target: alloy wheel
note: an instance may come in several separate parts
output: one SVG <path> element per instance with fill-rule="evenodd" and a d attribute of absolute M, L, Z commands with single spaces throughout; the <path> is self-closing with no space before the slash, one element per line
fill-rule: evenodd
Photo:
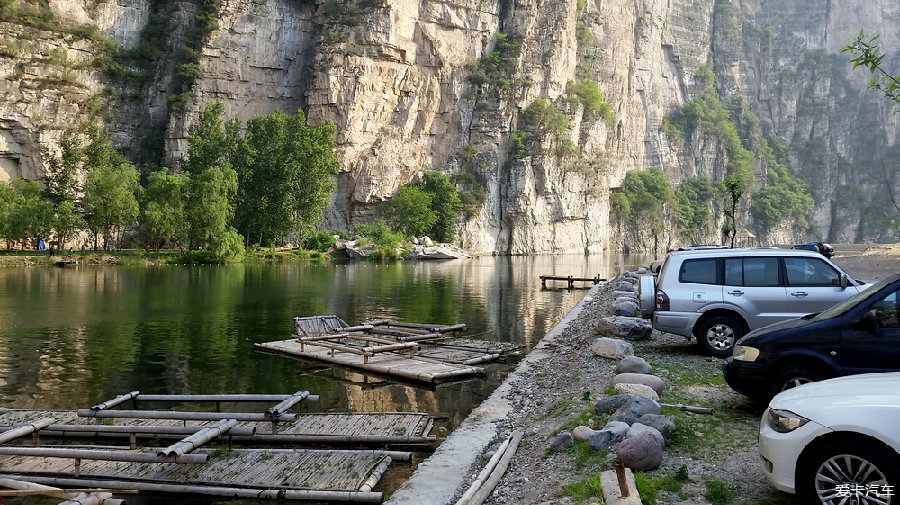
<path fill-rule="evenodd" d="M 709 328 L 706 334 L 706 338 L 709 343 L 711 348 L 720 350 L 729 349 L 733 346 L 735 339 L 733 330 L 730 326 L 723 324 L 716 324 Z"/>
<path fill-rule="evenodd" d="M 886 491 L 889 485 L 885 476 L 876 465 L 864 458 L 850 454 L 837 454 L 822 462 L 814 476 L 815 490 L 819 499 L 823 505 L 887 505 L 891 503 L 891 497 Z"/>

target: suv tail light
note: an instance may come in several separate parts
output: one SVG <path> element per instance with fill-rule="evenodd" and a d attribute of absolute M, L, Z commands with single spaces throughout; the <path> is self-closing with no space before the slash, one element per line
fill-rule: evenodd
<path fill-rule="evenodd" d="M 658 289 L 656 299 L 656 310 L 662 310 L 666 311 L 670 310 L 669 298 L 664 291 Z"/>

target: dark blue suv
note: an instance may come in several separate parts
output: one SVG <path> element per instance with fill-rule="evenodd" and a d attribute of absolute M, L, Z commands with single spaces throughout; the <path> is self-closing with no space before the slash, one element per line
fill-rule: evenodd
<path fill-rule="evenodd" d="M 761 401 L 766 401 L 779 392 L 801 384 L 839 376 L 871 372 L 900 371 L 900 274 L 893 274 L 823 312 L 785 321 L 764 327 L 747 334 L 735 344 L 732 357 L 728 358 L 723 366 L 725 380 L 735 391 Z"/>

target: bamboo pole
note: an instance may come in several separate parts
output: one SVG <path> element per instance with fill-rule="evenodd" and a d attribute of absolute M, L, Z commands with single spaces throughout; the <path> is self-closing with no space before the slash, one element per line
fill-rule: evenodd
<path fill-rule="evenodd" d="M 488 478 L 479 488 L 470 500 L 467 505 L 480 505 L 488 498 L 507 469 L 510 461 L 514 455 L 522 436 L 522 432 L 516 429 L 511 436 L 509 444 L 502 456 Z"/>
<path fill-rule="evenodd" d="M 277 405 L 266 409 L 265 415 L 270 418 L 276 418 L 281 416 L 288 410 L 298 403 L 302 401 L 309 396 L 309 391 L 299 391 L 290 396 Z"/>
<path fill-rule="evenodd" d="M 111 493 L 105 492 L 101 493 L 95 493 L 79 494 L 73 498 L 59 503 L 58 505 L 117 505 L 124 504 L 126 501 L 119 499 L 113 499 Z"/>
<path fill-rule="evenodd" d="M 28 478 L 36 482 L 62 486 L 96 485 L 114 489 L 119 488 L 138 489 L 151 492 L 185 493 L 215 496 L 256 499 L 326 501 L 362 503 L 382 503 L 382 492 L 275 489 L 226 487 L 142 482 L 134 482 L 111 480 L 99 480 L 77 479 L 55 477 L 29 476 Z"/>
<path fill-rule="evenodd" d="M 228 431 L 239 423 L 233 419 L 227 419 L 218 422 L 212 426 L 205 427 L 201 430 L 170 446 L 157 452 L 157 456 L 175 457 L 191 452 L 205 443 L 215 438 Z"/>
<path fill-rule="evenodd" d="M 136 434 L 147 435 L 163 435 L 182 436 L 194 434 L 203 429 L 203 426 L 147 426 L 125 425 L 75 425 L 51 424 L 39 432 L 45 436 L 61 436 L 67 434 L 101 435 L 99 434 L 120 435 Z M 238 437 L 249 437 L 256 435 L 256 427 L 251 426 L 247 427 L 236 426 L 230 430 L 228 434 Z M 0 426 L 0 434 L 8 431 L 11 427 Z"/>
<path fill-rule="evenodd" d="M 402 336 L 398 336 L 396 340 L 403 342 L 413 342 L 427 340 L 431 340 L 447 338 L 443 334 L 439 333 L 428 333 L 426 334 L 416 335 Z"/>
<path fill-rule="evenodd" d="M 194 464 L 205 463 L 208 459 L 208 454 L 187 454 L 173 457 L 147 453 L 141 453 L 118 451 L 75 449 L 36 447 L 0 447 L 0 455 L 26 456 L 60 458 L 80 460 L 97 460 L 142 463 L 177 463 Z"/>
<path fill-rule="evenodd" d="M 93 406 L 89 409 L 94 410 L 101 410 L 108 409 L 129 400 L 133 399 L 139 395 L 139 391 L 133 391 L 126 394 L 120 395 L 113 399 Z"/>
<path fill-rule="evenodd" d="M 55 421 L 55 418 L 42 418 L 34 422 L 15 427 L 0 434 L 0 444 L 7 442 L 25 435 L 33 433 L 49 426 Z"/>
<path fill-rule="evenodd" d="M 419 346 L 417 343 L 392 343 L 383 345 L 366 347 L 362 348 L 362 350 L 368 353 L 376 353 L 392 351 L 397 350 L 409 350 L 413 351 L 418 350 Z"/>
<path fill-rule="evenodd" d="M 140 401 L 182 402 L 232 402 L 236 403 L 245 402 L 270 402 L 275 401 L 279 402 L 291 398 L 295 393 L 291 394 L 216 394 L 204 395 L 184 394 L 180 395 L 176 394 L 141 394 L 136 398 Z M 309 395 L 314 396 L 317 400 L 319 395 Z"/>
<path fill-rule="evenodd" d="M 466 505 L 469 501 L 483 484 L 494 469 L 506 450 L 512 437 L 510 436 L 500 445 L 485 467 L 484 467 L 470 487 L 466 491 L 457 501 L 455 505 Z"/>
<path fill-rule="evenodd" d="M 161 419 L 203 421 L 218 421 L 224 419 L 234 419 L 240 421 L 268 422 L 273 421 L 281 423 L 294 422 L 298 419 L 296 414 L 286 414 L 274 419 L 266 417 L 263 413 L 204 412 L 164 411 L 138 410 L 119 410 L 97 411 L 86 409 L 79 409 L 76 414 L 81 417 L 110 418 L 151 419 Z"/>
<path fill-rule="evenodd" d="M 370 475 L 359 488 L 359 491 L 369 492 L 373 489 L 381 479 L 383 475 L 388 469 L 392 463 L 392 459 L 389 457 L 384 457 L 372 471 Z"/>

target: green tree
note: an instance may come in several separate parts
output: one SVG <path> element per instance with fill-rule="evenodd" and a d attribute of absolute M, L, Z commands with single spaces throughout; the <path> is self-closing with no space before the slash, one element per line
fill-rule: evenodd
<path fill-rule="evenodd" d="M 381 211 L 390 227 L 401 232 L 406 236 L 421 237 L 434 225 L 437 219 L 437 215 L 431 208 L 433 200 L 432 194 L 425 191 L 420 187 L 415 185 L 406 185 L 401 188 L 396 195 L 382 204 Z"/>
<path fill-rule="evenodd" d="M 335 124 L 328 122 L 313 128 L 308 126 L 303 112 L 298 110 L 295 114 L 289 115 L 276 111 L 266 116 L 259 116 L 249 120 L 245 137 L 238 143 L 234 163 L 238 176 L 238 205 L 236 211 L 236 221 L 239 230 L 248 240 L 262 245 L 283 243 L 287 234 L 294 231 L 309 232 L 320 218 L 335 184 L 330 177 L 338 172 L 340 165 L 335 153 Z"/>
<path fill-rule="evenodd" d="M 658 239 L 664 228 L 664 217 L 665 205 L 671 203 L 674 198 L 674 191 L 671 183 L 659 167 L 654 167 L 644 170 L 632 170 L 627 173 L 622 185 L 622 192 L 627 197 L 632 223 L 641 223 L 641 227 L 648 228 L 652 231 L 654 240 L 653 250 L 659 249 Z"/>
<path fill-rule="evenodd" d="M 722 232 L 733 249 L 737 230 L 736 219 L 736 212 L 739 201 L 742 196 L 745 189 L 745 182 L 740 176 L 734 175 L 730 175 L 723 178 L 722 183 L 726 193 L 724 211 L 725 221 L 722 227 Z"/>
<path fill-rule="evenodd" d="M 711 220 L 710 205 L 715 193 L 714 187 L 709 178 L 704 177 L 687 178 L 675 193 L 675 206 L 676 222 L 680 235 L 692 243 L 700 243 Z"/>
<path fill-rule="evenodd" d="M 841 49 L 841 52 L 849 52 L 855 56 L 850 60 L 854 69 L 861 66 L 869 70 L 874 75 L 869 83 L 869 88 L 878 90 L 884 93 L 886 97 L 895 102 L 896 105 L 900 105 L 900 76 L 894 76 L 885 69 L 882 64 L 885 54 L 879 49 L 878 42 L 879 34 L 875 33 L 872 37 L 867 37 L 862 29 L 858 36 Z"/>
<path fill-rule="evenodd" d="M 238 125 L 237 121 L 223 122 L 224 106 L 220 101 L 208 103 L 189 130 L 187 156 L 181 167 L 183 175 L 182 188 L 184 200 L 184 212 L 189 249 L 207 246 L 214 240 L 228 231 L 228 225 L 233 216 L 238 186 L 236 173 L 231 162 L 236 147 Z"/>
<path fill-rule="evenodd" d="M 86 217 L 86 223 L 94 238 L 94 247 L 96 251 L 98 236 L 103 235 L 103 249 L 108 250 L 111 245 L 116 246 L 120 243 L 123 232 L 134 226 L 139 214 L 139 207 L 136 195 L 140 188 L 138 182 L 138 174 L 133 165 L 123 159 L 115 160 L 109 159 L 113 164 L 93 166 L 87 176 L 84 186 L 84 193 L 82 204 Z"/>
<path fill-rule="evenodd" d="M 157 251 L 164 244 L 172 240 L 184 227 L 184 210 L 182 190 L 182 178 L 168 173 L 167 169 L 163 168 L 158 171 L 150 173 L 147 179 L 147 183 L 142 194 L 141 206 L 142 222 L 149 240 L 153 242 Z"/>
<path fill-rule="evenodd" d="M 63 201 L 56 206 L 53 222 L 53 228 L 56 232 L 58 247 L 62 250 L 65 246 L 66 242 L 79 231 L 85 228 L 86 224 L 83 217 L 73 201 Z"/>
<path fill-rule="evenodd" d="M 80 189 L 77 175 L 85 160 L 84 150 L 78 135 L 72 131 L 65 131 L 62 136 L 60 142 L 60 157 L 55 156 L 47 147 L 42 147 L 42 156 L 45 161 L 47 176 L 46 186 L 43 192 L 44 197 L 52 204 L 54 212 L 53 228 L 56 232 L 56 239 L 60 248 L 64 248 L 67 241 L 86 225 L 77 206 L 77 196 Z"/>
<path fill-rule="evenodd" d="M 457 214 L 463 210 L 463 205 L 458 192 L 447 176 L 438 172 L 426 171 L 421 184 L 422 190 L 431 195 L 432 202 L 431 208 L 436 216 L 435 222 L 430 228 L 428 233 L 430 237 L 440 242 L 449 242 L 453 240 L 455 235 L 455 222 Z"/>
<path fill-rule="evenodd" d="M 49 237 L 53 221 L 53 211 L 52 206 L 41 198 L 41 190 L 37 181 L 17 178 L 10 182 L 8 188 L 0 193 L 0 197 L 5 197 L 6 203 L 2 211 L 4 220 L 3 231 L 8 241 L 21 241 L 24 249 L 29 239 Z"/>

